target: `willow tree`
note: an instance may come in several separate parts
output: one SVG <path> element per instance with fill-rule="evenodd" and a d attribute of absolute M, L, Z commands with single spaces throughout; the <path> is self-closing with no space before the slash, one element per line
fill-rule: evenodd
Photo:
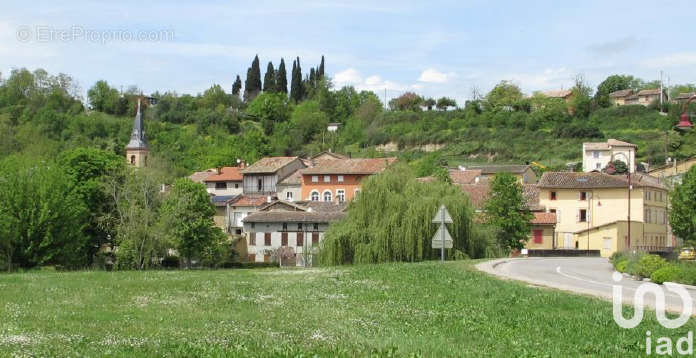
<path fill-rule="evenodd" d="M 440 205 L 444 204 L 452 216 L 454 222 L 447 227 L 454 241 L 453 248 L 446 250 L 449 258 L 462 253 L 470 257 L 482 257 L 486 253 L 486 241 L 476 239 L 472 234 L 472 210 L 469 202 L 458 187 L 440 181 L 424 183 L 417 181 L 413 172 L 407 165 L 396 165 L 379 175 L 373 176 L 363 182 L 362 192 L 352 201 L 346 218 L 330 227 L 321 243 L 320 262 L 324 265 L 334 265 L 352 263 L 375 263 L 397 261 L 419 261 L 438 258 L 441 252 L 431 248 L 431 240 L 439 225 L 430 223 Z"/>

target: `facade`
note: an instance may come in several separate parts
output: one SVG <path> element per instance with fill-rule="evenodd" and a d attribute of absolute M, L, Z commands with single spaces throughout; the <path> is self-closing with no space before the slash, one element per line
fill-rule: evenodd
<path fill-rule="evenodd" d="M 679 93 L 676 97 L 672 98 L 672 102 L 675 103 L 682 104 L 684 103 L 694 96 L 696 96 L 696 92 L 691 92 L 689 93 Z"/>
<path fill-rule="evenodd" d="M 634 104 L 639 104 L 645 106 L 649 106 L 651 103 L 660 101 L 660 96 L 661 92 L 659 88 L 655 89 L 646 89 L 642 90 L 637 93 L 637 103 Z M 667 98 L 666 94 L 663 94 L 663 100 L 667 102 Z"/>
<path fill-rule="evenodd" d="M 623 89 L 625 90 L 621 90 L 613 92 L 609 94 L 609 97 L 613 105 L 617 106 L 621 106 L 627 104 L 626 99 L 634 95 L 634 91 L 631 89 Z"/>
<path fill-rule="evenodd" d="M 267 196 L 261 195 L 250 195 L 242 194 L 227 201 L 226 206 L 226 212 L 227 222 L 229 223 L 230 233 L 237 235 L 241 235 L 243 232 L 243 219 L 255 212 L 260 208 L 272 201 L 272 199 Z"/>
<path fill-rule="evenodd" d="M 555 213 L 537 212 L 533 212 L 534 217 L 531 222 L 532 227 L 530 232 L 529 239 L 525 247 L 531 250 L 549 250 L 556 249 L 556 239 L 555 235 L 556 217 Z"/>
<path fill-rule="evenodd" d="M 135 116 L 133 128 L 130 140 L 125 149 L 127 162 L 132 166 L 139 167 L 143 167 L 147 166 L 149 152 L 140 105 L 140 100 L 138 100 L 137 112 Z"/>
<path fill-rule="evenodd" d="M 667 190 L 655 178 L 638 174 L 632 175 L 632 188 L 629 201 L 628 180 L 627 176 L 598 173 L 546 172 L 539 181 L 539 204 L 548 212 L 556 215 L 556 248 L 571 249 L 586 249 L 579 234 L 597 227 L 628 219 L 630 205 L 630 220 L 641 223 L 643 229 L 639 232 L 631 232 L 631 238 L 614 236 L 612 240 L 624 240 L 625 247 L 641 250 L 654 249 L 667 250 L 674 245 L 668 234 L 667 205 Z M 602 255 L 614 253 L 607 251 L 602 251 Z M 622 247 L 617 242 L 611 247 Z"/>
<path fill-rule="evenodd" d="M 243 166 L 238 167 L 225 167 L 217 168 L 214 173 L 206 177 L 204 180 L 208 193 L 219 196 L 242 195 L 242 187 L 243 177 L 241 173 Z"/>
<path fill-rule="evenodd" d="M 301 173 L 302 169 L 299 169 L 281 181 L 277 184 L 278 196 L 279 200 L 284 200 L 290 202 L 302 200 L 301 184 L 302 182 L 302 175 Z"/>
<path fill-rule="evenodd" d="M 530 165 L 484 165 L 480 166 L 460 167 L 459 170 L 468 171 L 472 170 L 476 171 L 480 171 L 480 175 L 478 175 L 479 180 L 486 180 L 491 179 L 498 173 L 507 173 L 511 174 L 517 178 L 520 184 L 532 184 L 537 182 L 537 175 L 531 167 Z M 453 176 L 451 172 L 449 176 Z"/>
<path fill-rule="evenodd" d="M 263 207 L 257 212 L 250 215 L 243 219 L 244 230 L 247 234 L 247 259 L 252 262 L 265 262 L 278 261 L 281 255 L 285 264 L 301 266 L 311 266 L 314 253 L 330 224 L 332 222 L 342 219 L 345 215 L 344 211 L 345 205 L 300 202 L 295 204 L 283 201 L 276 201 Z"/>
<path fill-rule="evenodd" d="M 224 196 L 212 195 L 211 200 L 215 208 L 215 213 L 213 219 L 215 225 L 222 229 L 226 234 L 230 234 L 234 233 L 231 225 L 232 223 L 229 216 L 228 211 L 228 202 L 236 198 L 236 196 Z"/>
<path fill-rule="evenodd" d="M 583 172 L 598 171 L 604 169 L 611 161 L 618 160 L 625 162 L 631 173 L 635 173 L 636 165 L 635 159 L 637 146 L 633 144 L 614 139 L 610 139 L 606 142 L 595 142 L 583 143 Z"/>
<path fill-rule="evenodd" d="M 305 167 L 304 163 L 297 157 L 266 157 L 241 171 L 243 175 L 243 193 L 249 195 L 266 195 L 277 196 L 277 183 L 281 181 L 299 169 Z"/>
<path fill-rule="evenodd" d="M 302 169 L 302 199 L 310 201 L 337 202 L 342 203 L 350 200 L 360 192 L 362 179 L 374 174 L 380 173 L 396 160 L 396 158 L 361 158 L 359 159 L 346 159 L 326 161 L 322 162 L 311 168 Z"/>

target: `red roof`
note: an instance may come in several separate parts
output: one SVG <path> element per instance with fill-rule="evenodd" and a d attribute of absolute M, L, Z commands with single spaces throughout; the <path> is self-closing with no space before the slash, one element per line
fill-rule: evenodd
<path fill-rule="evenodd" d="M 264 205 L 267 201 L 267 197 L 262 195 L 241 195 L 229 202 L 229 206 L 241 207 L 239 206 L 250 207 L 258 207 Z"/>
<path fill-rule="evenodd" d="M 534 217 L 531 221 L 531 224 L 538 225 L 552 225 L 556 223 L 556 214 L 554 213 L 538 212 L 534 212 Z"/>
<path fill-rule="evenodd" d="M 473 207 L 477 209 L 483 209 L 484 206 L 489 197 L 489 185 L 485 184 L 464 184 L 462 185 L 458 185 L 461 189 L 468 197 Z"/>
<path fill-rule="evenodd" d="M 474 184 L 476 178 L 482 175 L 482 169 L 463 170 L 455 169 L 449 171 L 449 175 L 451 179 L 453 184 Z"/>
<path fill-rule="evenodd" d="M 303 169 L 302 175 L 315 174 L 375 174 L 382 171 L 391 164 L 396 161 L 396 158 L 392 157 L 388 158 L 372 158 L 340 159 L 324 161 L 311 168 Z"/>
<path fill-rule="evenodd" d="M 239 167 L 223 167 L 219 169 L 219 174 L 214 174 L 207 177 L 204 181 L 207 182 L 217 182 L 238 181 L 242 181 L 242 175 Z"/>

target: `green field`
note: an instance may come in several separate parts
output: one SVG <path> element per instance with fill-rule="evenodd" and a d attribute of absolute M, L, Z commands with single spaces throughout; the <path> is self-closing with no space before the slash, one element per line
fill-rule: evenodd
<path fill-rule="evenodd" d="M 679 329 L 669 330 L 659 327 L 652 312 L 647 312 L 641 325 L 631 330 L 620 329 L 613 321 L 611 303 L 589 298 L 497 280 L 475 270 L 470 262 L 428 263 L 416 264 L 390 264 L 302 270 L 259 269 L 255 270 L 117 272 L 42 272 L 0 275 L 0 356 L 114 356 L 118 357 L 271 356 L 461 356 L 559 357 L 578 356 L 644 356 L 645 330 L 652 330 L 652 336 L 683 336 L 696 325 L 691 322 Z"/>

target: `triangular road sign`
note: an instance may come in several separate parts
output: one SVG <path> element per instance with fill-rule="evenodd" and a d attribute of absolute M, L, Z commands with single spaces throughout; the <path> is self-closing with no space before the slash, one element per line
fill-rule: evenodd
<path fill-rule="evenodd" d="M 437 249 L 442 248 L 443 244 L 442 236 L 444 231 L 444 238 L 445 236 L 444 244 L 445 248 L 453 248 L 453 240 L 445 225 L 443 223 L 435 234 L 432 239 L 432 248 Z"/>
<path fill-rule="evenodd" d="M 453 223 L 451 216 L 444 205 L 441 205 L 438 211 L 432 221 L 432 223 Z"/>

